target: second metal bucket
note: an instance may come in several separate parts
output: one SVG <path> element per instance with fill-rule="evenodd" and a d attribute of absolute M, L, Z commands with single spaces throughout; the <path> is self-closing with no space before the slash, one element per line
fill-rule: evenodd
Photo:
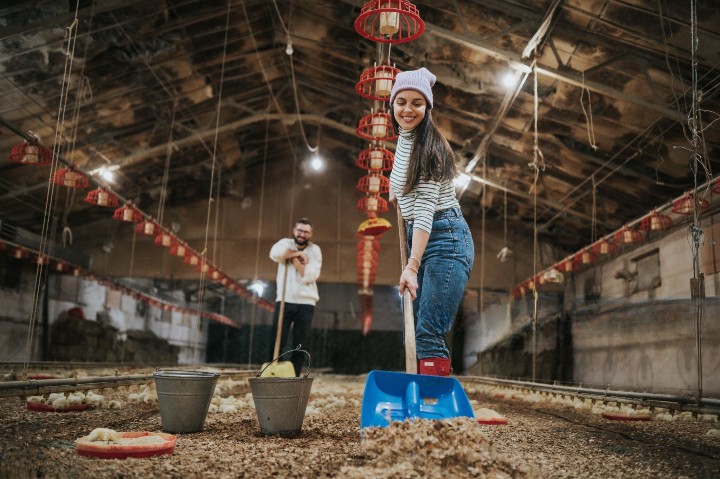
<path fill-rule="evenodd" d="M 210 403 L 220 374 L 211 372 L 174 370 L 157 370 L 154 375 L 163 431 L 171 433 L 189 433 L 202 431 Z"/>
<path fill-rule="evenodd" d="M 314 378 L 310 377 L 288 378 L 259 377 L 249 379 L 251 389 L 261 433 L 267 435 L 295 436 L 300 433 L 302 426 L 313 380 Z"/>

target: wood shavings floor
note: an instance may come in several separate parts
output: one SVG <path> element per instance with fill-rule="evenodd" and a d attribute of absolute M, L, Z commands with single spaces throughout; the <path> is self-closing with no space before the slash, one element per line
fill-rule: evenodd
<path fill-rule="evenodd" d="M 99 408 L 82 412 L 46 413 L 28 411 L 20 398 L 0 399 L 0 477 L 22 478 L 29 477 L 238 478 L 292 477 L 303 478 L 466 478 L 475 477 L 506 478 L 544 477 L 553 478 L 720 478 L 720 439 L 706 436 L 706 432 L 720 425 L 703 422 L 610 422 L 599 416 L 553 404 L 533 404 L 511 399 L 500 399 L 475 391 L 469 397 L 509 418 L 508 426 L 482 426 L 469 419 L 396 423 L 387 428 L 366 431 L 361 442 L 359 427 L 360 404 L 364 388 L 364 377 L 321 375 L 315 378 L 302 432 L 296 439 L 260 436 L 247 380 L 220 379 L 221 402 L 236 406 L 208 414 L 203 433 L 178 434 L 174 455 L 138 459 L 108 460 L 77 456 L 74 441 L 99 427 L 123 431 L 162 431 L 157 402 L 128 401 L 128 395 L 141 393 L 141 388 L 102 391 L 106 403 L 113 399 L 123 402 L 122 409 Z"/>

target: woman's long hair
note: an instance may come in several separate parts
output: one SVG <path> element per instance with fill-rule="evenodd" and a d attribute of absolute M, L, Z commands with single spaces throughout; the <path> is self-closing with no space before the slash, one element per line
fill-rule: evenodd
<path fill-rule="evenodd" d="M 406 195 L 412 191 L 420 180 L 427 180 L 442 181 L 454 179 L 457 174 L 457 170 L 452 149 L 447 140 L 434 123 L 431 116 L 431 109 L 427 109 L 424 118 L 414 129 L 415 136 L 409 160 L 408 171 L 405 185 L 402 193 Z M 395 118 L 393 109 L 391 117 L 395 132 L 399 131 L 399 125 Z"/>

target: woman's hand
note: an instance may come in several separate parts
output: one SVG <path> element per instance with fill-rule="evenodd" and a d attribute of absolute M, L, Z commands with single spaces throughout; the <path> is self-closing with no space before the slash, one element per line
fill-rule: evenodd
<path fill-rule="evenodd" d="M 417 280 L 417 273 L 409 268 L 406 267 L 403 271 L 401 275 L 399 284 L 401 295 L 407 289 L 410 293 L 413 300 L 416 298 L 417 294 L 418 281 Z"/>
<path fill-rule="evenodd" d="M 392 188 L 390 188 L 388 194 L 388 199 L 390 203 L 397 207 L 397 198 L 393 191 L 392 192 Z"/>

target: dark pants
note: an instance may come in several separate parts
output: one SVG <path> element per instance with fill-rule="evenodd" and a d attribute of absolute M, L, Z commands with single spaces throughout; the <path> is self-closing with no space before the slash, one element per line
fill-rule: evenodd
<path fill-rule="evenodd" d="M 285 350 L 290 328 L 292 325 L 292 341 L 290 349 L 294 349 L 299 345 L 304 345 L 303 349 L 307 350 L 307 336 L 311 327 L 311 322 L 315 307 L 313 305 L 285 303 L 282 333 L 279 354 L 282 354 Z M 270 360 L 274 359 L 273 354 L 280 310 L 280 302 L 276 302 L 271 336 L 270 353 Z M 297 377 L 301 374 L 302 369 L 306 355 L 301 352 L 292 352 L 291 360 Z M 286 356 L 280 360 L 287 360 Z"/>

